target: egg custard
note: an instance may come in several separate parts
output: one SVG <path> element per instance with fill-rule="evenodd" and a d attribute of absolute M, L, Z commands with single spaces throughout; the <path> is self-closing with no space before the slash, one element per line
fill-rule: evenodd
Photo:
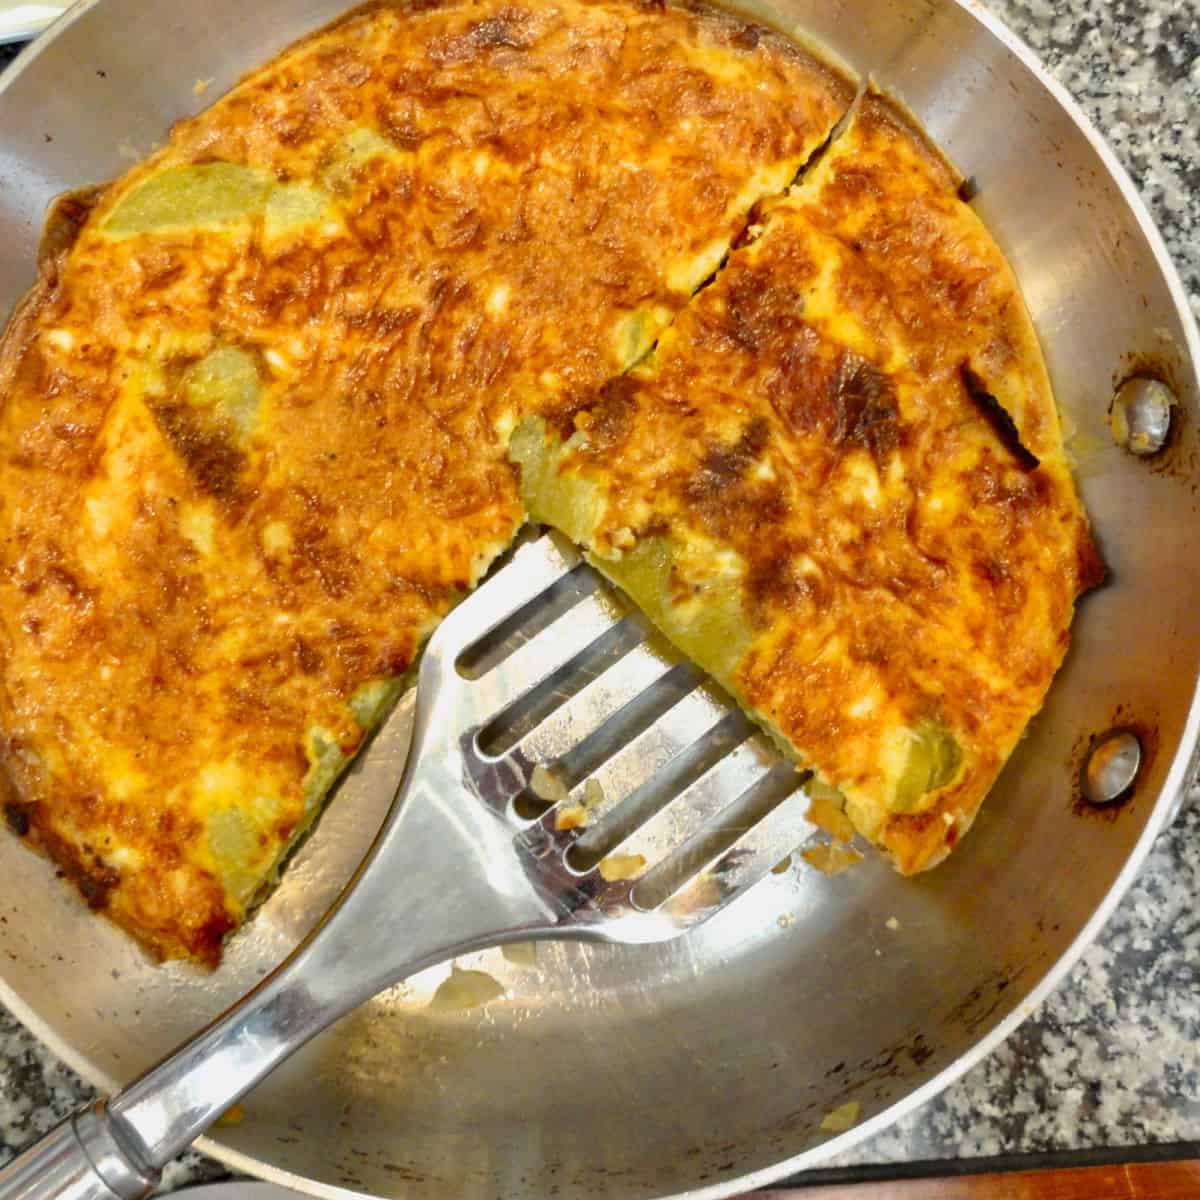
<path fill-rule="evenodd" d="M 965 831 L 1064 658 L 1076 598 L 1103 574 L 1063 451 L 1057 415 L 1038 344 L 1011 271 L 972 210 L 957 197 L 958 178 L 900 109 L 870 93 L 828 152 L 766 213 L 753 237 L 661 337 L 654 352 L 628 373 L 555 412 L 529 416 L 514 434 L 510 451 L 522 470 L 522 496 L 533 518 L 557 525 L 799 760 L 838 794 L 853 825 L 908 874 L 940 862 Z"/>
<path fill-rule="evenodd" d="M 172 134 L 167 146 L 111 186 L 63 205 L 48 239 L 41 281 L 14 319 L 4 345 L 0 426 L 0 707 L 8 824 L 50 855 L 88 900 L 161 956 L 217 961 L 223 937 L 243 919 L 355 750 L 395 697 L 427 632 L 511 540 L 525 518 L 505 440 L 527 410 L 606 380 L 636 361 L 722 258 L 756 201 L 785 187 L 850 104 L 854 84 L 783 38 L 702 6 L 664 8 L 615 0 L 450 1 L 434 5 L 372 4 L 292 48 Z"/>
<path fill-rule="evenodd" d="M 424 638 L 531 517 L 566 529 L 673 637 L 842 794 L 853 822 L 909 871 L 931 863 L 967 822 L 1059 663 L 1073 601 L 1095 559 L 1068 472 L 1041 358 L 1012 277 L 935 154 L 882 99 L 867 100 L 845 135 L 814 160 L 855 97 L 851 80 L 785 38 L 699 4 L 666 7 L 615 0 L 449 0 L 431 5 L 372 3 L 292 48 L 172 134 L 166 146 L 112 185 L 61 204 L 48 234 L 39 283 L 12 319 L 0 359 L 0 709 L 6 820 L 156 956 L 214 962 L 352 756 L 403 688 Z"/>

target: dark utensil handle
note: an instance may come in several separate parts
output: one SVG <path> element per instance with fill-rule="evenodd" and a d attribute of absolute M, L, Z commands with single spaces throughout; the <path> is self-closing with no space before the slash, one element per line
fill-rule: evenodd
<path fill-rule="evenodd" d="M 783 1189 L 755 1193 L 752 1200 L 1193 1200 L 1200 1195 L 1200 1158 L 1160 1162 L 1121 1163 L 1091 1167 L 1054 1168 L 980 1174 Z"/>

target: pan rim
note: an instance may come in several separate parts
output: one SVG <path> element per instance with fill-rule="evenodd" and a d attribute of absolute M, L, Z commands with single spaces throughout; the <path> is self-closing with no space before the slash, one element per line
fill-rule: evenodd
<path fill-rule="evenodd" d="M 852 1129 L 790 1157 L 728 1180 L 671 1194 L 677 1200 L 719 1200 L 768 1185 L 817 1166 L 880 1133 L 936 1097 L 1005 1041 L 1057 988 L 1105 926 L 1141 870 L 1157 837 L 1173 820 L 1195 766 L 1200 735 L 1200 680 L 1195 684 L 1176 751 L 1154 805 L 1138 839 L 1099 905 L 1074 939 L 1017 1007 L 937 1074 L 877 1114 Z M 978 0 L 953 0 L 954 4 L 1016 58 L 1079 130 L 1113 181 L 1146 241 L 1179 318 L 1191 380 L 1200 394 L 1200 327 L 1191 311 L 1182 281 L 1151 214 L 1124 166 L 1071 93 L 1053 77 L 1031 48 Z M 244 1153 L 206 1136 L 196 1141 L 193 1148 L 229 1167 L 262 1180 L 330 1200 L 344 1200 L 371 1195 L 315 1181 Z M 51 1052 L 93 1087 L 112 1091 L 118 1082 L 57 1034 L 0 975 L 0 1000 Z M 103 0 L 79 0 L 14 60 L 0 81 L 0 101 L 49 46 Z"/>

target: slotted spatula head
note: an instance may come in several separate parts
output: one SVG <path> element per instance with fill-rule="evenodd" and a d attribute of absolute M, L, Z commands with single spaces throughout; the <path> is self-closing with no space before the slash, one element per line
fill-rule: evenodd
<path fill-rule="evenodd" d="M 419 681 L 418 706 L 433 690 L 459 725 L 458 737 L 442 740 L 442 752 L 459 755 L 464 789 L 513 827 L 513 852 L 563 914 L 562 923 L 610 924 L 613 940 L 656 940 L 676 935 L 721 909 L 817 832 L 807 818 L 809 775 L 781 757 L 768 740 L 700 671 L 674 651 L 636 610 L 574 551 L 548 534 L 525 544 L 449 616 L 430 641 Z"/>

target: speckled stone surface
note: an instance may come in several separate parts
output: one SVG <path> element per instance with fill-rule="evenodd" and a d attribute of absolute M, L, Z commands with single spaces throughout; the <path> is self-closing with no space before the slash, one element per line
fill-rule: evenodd
<path fill-rule="evenodd" d="M 1159 839 L 1140 876 L 1099 939 L 1046 1002 L 1005 1043 L 934 1100 L 831 1164 L 844 1165 L 1066 1150 L 1200 1140 L 1200 911 L 1200 794 L 1191 793 L 1176 823 Z"/>
<path fill-rule="evenodd" d="M 1140 877 L 1101 937 L 1050 999 L 1004 1044 L 938 1098 L 839 1160 L 844 1165 L 1200 1139 L 1200 794 L 1193 794 L 1174 827 L 1161 837 Z M 1194 313 L 1200 318 L 1200 0 L 989 0 L 993 10 L 1028 41 L 1106 135 L 1151 208 L 1182 275 Z M 89 1090 L 0 1009 L 0 1160 L 48 1129 L 85 1099 Z M 190 1154 L 168 1170 L 163 1190 L 226 1177 L 220 1166 Z"/>

